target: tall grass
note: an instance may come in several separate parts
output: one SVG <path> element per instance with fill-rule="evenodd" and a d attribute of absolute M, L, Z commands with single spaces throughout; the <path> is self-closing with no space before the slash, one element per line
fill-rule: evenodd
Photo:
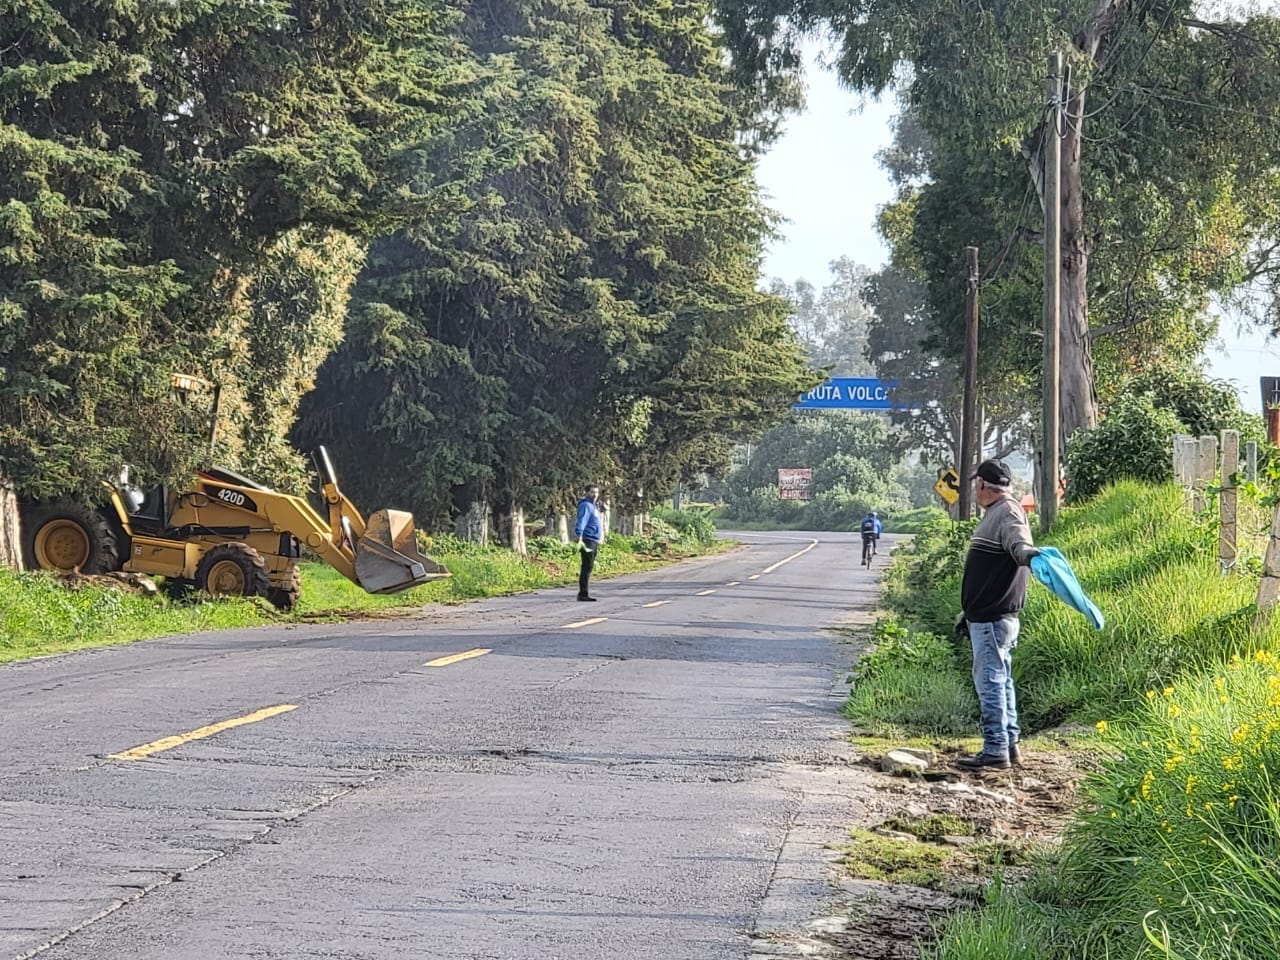
<path fill-rule="evenodd" d="M 1069 721 L 1088 722 L 1111 716 L 1137 703 L 1147 689 L 1161 687 L 1187 672 L 1210 666 L 1232 655 L 1273 648 L 1280 639 L 1280 622 L 1255 630 L 1252 606 L 1257 588 L 1257 578 L 1243 573 L 1221 574 L 1216 560 L 1216 529 L 1190 515 L 1180 489 L 1124 483 L 1113 487 L 1092 504 L 1068 510 L 1047 542 L 1059 547 L 1107 619 L 1106 629 L 1099 631 L 1037 583 L 1030 585 L 1014 666 L 1024 727 L 1033 730 Z M 915 629 L 950 636 L 953 619 L 959 608 L 960 579 L 971 526 L 936 522 L 918 536 L 889 574 L 888 605 Z M 968 639 L 955 640 L 955 656 L 938 667 L 968 672 Z"/>
<path fill-rule="evenodd" d="M 1033 729 L 1068 721 L 1095 721 L 1108 754 L 1083 786 L 1084 803 L 1058 852 L 1021 887 L 993 889 L 985 910 L 953 919 L 926 956 L 938 960 L 1038 957 L 1047 960 L 1261 960 L 1280 956 L 1280 791 L 1273 780 L 1280 761 L 1280 618 L 1258 619 L 1253 604 L 1258 582 L 1250 562 L 1224 574 L 1216 562 L 1216 529 L 1204 518 L 1191 517 L 1180 490 L 1121 483 L 1087 506 L 1069 510 L 1049 541 L 1061 548 L 1109 623 L 1100 633 L 1042 588 L 1032 585 L 1015 662 L 1024 726 Z M 890 689 L 931 669 L 952 674 L 918 705 L 921 728 L 936 725 L 937 701 L 952 699 L 955 680 L 969 665 L 964 643 L 942 641 L 957 605 L 965 530 L 938 528 L 921 535 L 891 576 L 890 600 L 907 620 L 911 649 L 927 653 L 928 665 L 882 657 L 869 681 Z M 850 707 L 900 723 L 908 708 L 859 697 L 856 685 Z"/>

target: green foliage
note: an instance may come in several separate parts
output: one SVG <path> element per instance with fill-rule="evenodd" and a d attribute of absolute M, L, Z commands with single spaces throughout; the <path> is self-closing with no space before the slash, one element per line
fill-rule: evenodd
<path fill-rule="evenodd" d="M 949 0 L 718 0 L 718 16 L 745 89 L 779 90 L 799 70 L 801 38 L 823 32 L 838 39 L 837 68 L 850 87 L 869 95 L 895 89 L 908 107 L 895 146 L 883 158 L 899 186 L 899 200 L 884 213 L 880 228 L 893 249 L 894 279 L 922 284 L 925 294 L 899 335 L 910 337 L 907 352 L 879 349 L 872 329 L 872 354 L 884 363 L 907 362 L 909 371 L 937 380 L 933 398 L 951 398 L 963 345 L 964 246 L 977 245 L 983 258 L 983 346 L 980 381 L 1000 385 L 989 400 L 1009 410 L 1026 410 L 1039 390 L 1041 248 L 1024 240 L 1039 231 L 1044 142 L 1044 71 L 1048 52 L 1065 50 L 1072 80 L 1064 129 L 1064 192 L 1077 201 L 1064 206 L 1064 331 L 1084 348 L 1064 356 L 1066 434 L 1088 421 L 1095 388 L 1105 400 L 1136 370 L 1198 355 L 1215 331 L 1205 308 L 1210 297 L 1258 280 L 1274 291 L 1280 267 L 1270 254 L 1280 215 L 1275 195 L 1280 75 L 1269 68 L 1280 36 L 1280 17 L 1220 5 L 1210 12 L 1190 0 L 1159 3 L 1036 2 L 999 0 L 962 12 Z M 1255 318 L 1275 323 L 1277 300 L 1264 295 Z M 939 439 L 948 432 L 945 421 L 920 419 Z"/>
<path fill-rule="evenodd" d="M 1250 658 L 1225 658 L 1215 667 L 1192 673 L 1127 705 L 1121 720 L 1099 723 L 1109 753 L 1084 785 L 1085 803 L 1070 826 L 1063 848 L 1024 888 L 998 892 L 986 911 L 949 926 L 934 956 L 939 960 L 960 960 L 988 956 L 1116 956 L 1242 960 L 1274 956 L 1280 948 L 1280 889 L 1273 866 L 1280 849 L 1280 801 L 1272 773 L 1280 763 L 1280 662 L 1272 650 L 1259 650 Z M 1036 954 L 1010 953 L 1006 946 L 1017 937 L 1007 920 L 1016 915 L 1036 935 Z"/>
<path fill-rule="evenodd" d="M 441 6 L 427 0 L 377 0 L 355 5 L 276 0 L 258 3 L 59 3 L 37 0 L 9 10 L 0 24 L 0 355 L 0 468 L 27 497 L 94 494 L 99 480 L 129 460 L 149 479 L 182 478 L 205 453 L 209 404 L 184 401 L 169 392 L 170 374 L 189 373 L 225 383 L 232 425 L 224 451 L 274 475 L 293 466 L 279 439 L 288 412 L 269 380 L 297 389 L 334 340 L 333 316 L 354 257 L 348 250 L 304 282 L 327 306 L 294 304 L 288 321 L 264 308 L 298 292 L 280 260 L 295 256 L 275 241 L 310 224 L 366 237 L 403 221 L 407 211 L 437 202 L 400 176 L 402 147 L 429 135 L 451 105 Z M 268 343 L 278 321 L 286 344 Z"/>
<path fill-rule="evenodd" d="M 669 525 L 677 531 L 680 538 L 696 544 L 708 545 L 716 541 L 716 528 L 707 510 L 676 510 L 660 507 L 652 511 L 652 517 Z"/>
<path fill-rule="evenodd" d="M 740 149 L 738 134 L 754 122 L 725 78 L 719 51 L 707 29 L 707 5 L 696 0 L 594 4 L 579 0 L 506 0 L 470 10 L 456 28 L 474 58 L 480 103 L 421 153 L 418 178 L 452 192 L 452 207 L 374 245 L 356 289 L 347 340 L 321 371 L 317 389 L 306 401 L 296 438 L 308 444 L 327 436 L 372 467 L 354 481 L 361 500 L 402 502 L 430 522 L 442 523 L 472 500 L 534 512 L 563 510 L 570 492 L 590 480 L 605 485 L 615 506 L 625 509 L 662 499 L 680 478 L 726 467 L 731 440 L 751 438 L 783 415 L 794 398 L 812 383 L 780 299 L 756 291 L 757 270 L 772 218 L 759 202 L 751 157 Z"/>
<path fill-rule="evenodd" d="M 1131 395 L 1149 395 L 1157 407 L 1171 411 L 1191 436 L 1217 436 L 1224 430 L 1238 430 L 1242 435 L 1242 442 L 1250 440 L 1261 442 L 1265 439 L 1265 427 L 1261 417 L 1247 413 L 1241 405 L 1238 393 L 1231 383 L 1206 377 L 1200 369 L 1175 367 L 1152 370 L 1135 377 L 1124 386 L 1123 393 Z"/>
<path fill-rule="evenodd" d="M 1216 558 L 1216 532 L 1188 515 L 1183 492 L 1172 487 L 1148 487 L 1127 480 L 1112 487 L 1086 506 L 1068 509 L 1047 541 L 1063 550 L 1085 589 L 1107 616 L 1107 628 L 1100 632 L 1036 582 L 1030 585 L 1015 664 L 1021 720 L 1028 732 L 1070 721 L 1090 721 L 1117 714 L 1149 690 L 1236 652 L 1246 654 L 1280 634 L 1280 624 L 1257 635 L 1251 607 L 1258 583 L 1252 575 L 1219 573 Z M 962 528 L 939 524 L 899 550 L 888 578 L 886 601 L 911 627 L 949 636 L 956 612 L 967 537 Z M 966 639 L 956 643 L 959 662 L 969 656 Z"/>
<path fill-rule="evenodd" d="M 753 523 L 768 522 L 811 529 L 852 530 L 872 509 L 887 518 L 906 513 L 919 503 L 919 496 L 932 497 L 933 473 L 919 464 L 901 464 L 896 441 L 889 436 L 884 420 L 876 415 L 844 411 L 802 412 L 765 434 L 752 449 L 750 459 L 729 476 L 726 487 L 723 520 Z M 780 500 L 777 491 L 777 471 L 782 468 L 807 468 L 813 469 L 813 500 L 807 503 Z"/>
<path fill-rule="evenodd" d="M 1166 408 L 1158 407 L 1152 395 L 1144 393 L 1136 395 L 1124 395 L 1119 398 L 1096 429 L 1076 433 L 1069 443 L 1067 455 L 1067 494 L 1070 502 L 1079 503 L 1094 497 L 1108 485 L 1125 477 L 1155 483 L 1172 480 L 1171 443 L 1174 435 L 1186 431 L 1175 414 Z"/>

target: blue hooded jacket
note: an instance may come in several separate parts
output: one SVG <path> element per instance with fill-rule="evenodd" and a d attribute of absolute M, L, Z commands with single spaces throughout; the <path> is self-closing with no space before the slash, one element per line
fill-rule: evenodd
<path fill-rule="evenodd" d="M 1105 619 L 1096 605 L 1088 598 L 1067 561 L 1060 551 L 1052 547 L 1041 547 L 1038 555 L 1030 561 L 1031 570 L 1038 580 L 1074 609 L 1088 617 L 1095 629 L 1101 630 L 1105 625 Z"/>
<path fill-rule="evenodd" d="M 602 539 L 602 531 L 601 516 L 598 506 L 588 498 L 584 498 L 579 501 L 575 529 L 575 537 L 598 544 Z"/>

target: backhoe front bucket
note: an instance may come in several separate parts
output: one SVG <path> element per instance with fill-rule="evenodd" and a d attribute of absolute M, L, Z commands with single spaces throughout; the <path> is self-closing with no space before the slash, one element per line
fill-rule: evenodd
<path fill-rule="evenodd" d="M 360 586 L 372 594 L 396 593 L 432 580 L 450 576 L 448 570 L 418 552 L 412 515 L 408 512 L 393 510 L 379 510 L 369 517 L 364 534 L 356 544 L 355 570 Z"/>

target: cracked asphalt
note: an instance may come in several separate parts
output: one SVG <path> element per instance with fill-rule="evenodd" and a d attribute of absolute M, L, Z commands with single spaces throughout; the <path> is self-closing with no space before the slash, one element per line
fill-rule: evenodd
<path fill-rule="evenodd" d="M 595 586 L 600 603 L 576 604 L 572 588 L 440 609 L 403 621 L 254 629 L 168 639 L 1 666 L 3 771 L 0 775 L 0 958 L 66 960 L 211 960 L 450 958 L 664 960 L 741 958 L 753 952 L 753 935 L 817 912 L 826 893 L 823 872 L 859 776 L 848 767 L 840 707 L 853 648 L 823 629 L 875 607 L 878 575 L 858 568 L 856 534 L 736 534 L 746 548 Z M 111 755 L 283 704 L 297 708 L 123 761 Z M 491 651 L 434 668 L 431 661 L 479 649 Z"/>

